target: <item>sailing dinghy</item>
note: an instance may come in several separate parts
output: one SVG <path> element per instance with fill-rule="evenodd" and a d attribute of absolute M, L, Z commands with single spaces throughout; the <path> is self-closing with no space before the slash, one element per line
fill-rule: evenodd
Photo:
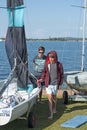
<path fill-rule="evenodd" d="M 8 58 L 11 68 L 11 72 L 8 77 L 8 78 L 2 81 L 0 81 L 0 126 L 4 125 L 20 117 L 26 113 L 27 111 L 28 125 L 28 126 L 33 127 L 34 125 L 34 121 L 33 119 L 33 124 L 32 121 L 32 116 L 30 120 L 29 114 L 30 112 L 32 107 L 35 103 L 36 102 L 36 98 L 40 91 L 40 88 L 33 88 L 33 83 L 31 82 L 35 80 L 34 76 L 31 75 L 28 70 L 28 60 L 26 42 L 25 36 L 24 19 L 24 7 L 23 0 L 7 0 L 7 6 L 6 8 L 8 13 L 9 19 L 9 26 L 7 32 L 5 44 L 7 54 Z M 32 79 L 34 80 L 31 80 Z M 34 115 L 33 117 L 34 118 Z"/>
<path fill-rule="evenodd" d="M 87 4 L 87 0 L 84 0 L 84 6 L 81 7 L 84 9 L 84 13 L 83 28 L 83 35 L 82 50 L 82 62 L 81 71 L 76 71 L 66 72 L 64 76 L 64 80 L 67 85 L 73 90 L 74 90 L 74 92 L 75 94 L 70 97 L 72 100 L 77 101 L 87 101 L 87 75 L 87 71 L 85 71 L 85 43 L 86 29 L 86 18 Z M 63 96 L 65 105 L 66 104 L 68 103 L 68 95 L 67 91 L 64 91 Z M 78 91 L 77 95 L 76 93 L 75 89 L 76 90 Z M 79 93 L 80 91 L 80 95 L 78 95 Z M 86 95 L 84 95 L 85 93 Z"/>

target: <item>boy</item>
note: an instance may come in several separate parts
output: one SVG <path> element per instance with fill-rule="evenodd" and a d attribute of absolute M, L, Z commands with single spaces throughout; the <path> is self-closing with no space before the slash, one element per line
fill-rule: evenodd
<path fill-rule="evenodd" d="M 57 91 L 60 85 L 62 85 L 64 76 L 63 72 L 63 68 L 62 64 L 58 61 L 58 59 L 56 51 L 50 51 L 47 56 L 46 59 L 46 60 L 42 74 L 41 79 L 36 82 L 44 81 L 45 83 L 46 91 L 48 95 L 49 107 L 50 113 L 50 117 L 49 115 L 48 119 L 52 119 L 53 118 L 53 114 L 57 113 L 56 112 L 56 99 L 57 101 L 56 97 Z"/>
<path fill-rule="evenodd" d="M 41 45 L 38 49 L 38 55 L 35 56 L 33 60 L 34 66 L 34 74 L 38 80 L 39 79 L 40 79 L 42 74 L 42 70 L 43 70 L 46 57 L 44 54 L 45 52 L 45 48 L 42 46 Z M 42 95 L 42 87 L 41 90 L 39 94 L 39 99 L 41 103 Z M 43 86 L 44 84 L 42 81 L 41 85 Z"/>

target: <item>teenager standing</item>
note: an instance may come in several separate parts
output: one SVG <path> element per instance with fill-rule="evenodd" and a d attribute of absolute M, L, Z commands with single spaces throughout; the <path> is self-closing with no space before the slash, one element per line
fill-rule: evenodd
<path fill-rule="evenodd" d="M 38 80 L 39 78 L 40 80 L 44 66 L 45 60 L 46 60 L 46 56 L 44 55 L 45 51 L 45 48 L 42 46 L 41 45 L 38 49 L 38 54 L 34 57 L 33 61 L 34 67 L 34 74 Z M 41 102 L 42 96 L 42 87 L 44 86 L 44 82 L 41 82 L 41 87 L 42 85 L 41 90 L 39 94 L 39 99 Z"/>
<path fill-rule="evenodd" d="M 43 81 L 45 82 L 46 92 L 47 92 L 49 105 L 50 115 L 48 118 L 48 119 L 52 119 L 53 118 L 53 114 L 56 113 L 56 101 L 57 101 L 56 97 L 57 91 L 60 85 L 62 85 L 64 76 L 63 68 L 62 63 L 61 64 L 58 60 L 58 57 L 56 51 L 50 51 L 47 56 L 46 59 L 46 60 L 43 71 L 42 70 L 42 75 L 40 80 L 38 80 L 38 82 Z"/>

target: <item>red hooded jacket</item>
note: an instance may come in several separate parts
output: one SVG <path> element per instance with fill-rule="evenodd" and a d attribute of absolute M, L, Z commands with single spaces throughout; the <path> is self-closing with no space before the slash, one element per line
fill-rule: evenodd
<path fill-rule="evenodd" d="M 57 73 L 58 85 L 59 88 L 59 85 L 62 85 L 64 77 L 64 75 L 62 63 L 59 62 L 58 59 L 56 51 L 50 51 L 47 56 L 46 59 L 44 66 L 44 70 L 43 68 L 41 79 L 45 82 L 45 87 L 48 87 L 50 79 L 50 75 L 48 65 L 50 64 L 49 55 L 50 54 L 52 54 L 54 57 L 54 61 L 57 65 Z"/>

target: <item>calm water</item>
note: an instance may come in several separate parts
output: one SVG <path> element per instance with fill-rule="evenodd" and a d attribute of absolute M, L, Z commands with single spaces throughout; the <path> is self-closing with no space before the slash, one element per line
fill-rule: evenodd
<path fill-rule="evenodd" d="M 81 69 L 81 60 L 82 56 L 81 58 L 82 48 L 82 43 L 80 42 L 67 42 L 51 41 L 32 41 L 30 42 L 31 41 L 27 42 L 28 55 L 29 65 L 29 70 L 32 71 L 33 71 L 33 65 L 32 61 L 33 57 L 37 54 L 38 47 L 40 46 L 44 46 L 46 49 L 45 54 L 47 54 L 50 50 L 54 50 L 57 51 L 59 61 L 61 61 L 63 63 L 64 71 L 79 70 Z M 10 72 L 11 71 L 10 68 L 9 64 L 5 50 L 5 46 L 4 42 L 0 42 L 0 80 L 6 78 Z M 85 67 L 87 71 L 87 44 L 85 44 Z"/>

